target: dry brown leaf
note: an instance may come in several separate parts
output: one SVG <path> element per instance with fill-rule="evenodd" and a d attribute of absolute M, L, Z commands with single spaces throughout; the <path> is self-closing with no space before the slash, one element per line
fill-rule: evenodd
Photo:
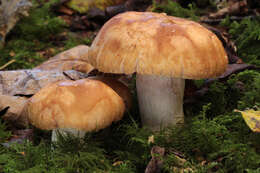
<path fill-rule="evenodd" d="M 94 67 L 87 63 L 87 59 L 88 51 L 89 47 L 85 45 L 80 45 L 78 46 L 77 46 L 68 50 L 58 54 L 42 64 L 34 68 L 34 69 L 49 70 L 56 70 L 60 71 L 73 70 L 79 71 L 84 73 L 88 73 L 94 69 Z"/>
<path fill-rule="evenodd" d="M 43 87 L 50 83 L 61 80 L 68 79 L 76 80 L 84 78 L 88 77 L 87 76 L 87 74 L 79 72 L 72 70 L 66 71 L 64 72 L 52 70 L 47 71 L 36 69 L 34 70 L 28 70 L 6 71 L 0 71 L 0 94 L 7 95 L 15 96 L 16 95 L 33 95 Z"/>
<path fill-rule="evenodd" d="M 26 126 L 28 123 L 27 119 L 23 114 L 23 110 L 25 106 L 27 103 L 27 99 L 26 97 L 12 96 L 8 95 L 4 95 L 0 94 L 0 111 L 7 109 L 3 117 L 3 119 L 10 121 L 17 121 L 17 125 L 19 125 Z"/>
<path fill-rule="evenodd" d="M 12 51 L 8 54 L 12 57 L 16 55 L 14 51 Z"/>
<path fill-rule="evenodd" d="M 74 11 L 68 8 L 63 5 L 62 5 L 58 8 L 58 12 L 60 12 L 68 15 L 72 15 L 74 12 Z"/>
<path fill-rule="evenodd" d="M 30 70 L 19 70 L 15 71 L 0 71 L 0 112 L 7 108 L 7 112 L 4 113 L 4 118 L 14 122 L 18 125 L 27 126 L 27 120 L 26 116 L 22 111 L 27 102 L 27 97 L 32 95 L 39 91 L 43 87 L 53 82 L 66 79 L 76 80 L 88 77 L 86 74 L 72 70 L 63 72 L 57 71 Z M 28 96 L 26 97 L 18 97 L 20 96 Z"/>
<path fill-rule="evenodd" d="M 147 166 L 145 170 L 145 173 L 154 173 L 161 172 L 161 171 L 163 164 L 163 158 L 165 154 L 165 148 L 160 147 L 158 146 L 154 146 L 151 150 L 152 159 L 150 161 Z"/>
<path fill-rule="evenodd" d="M 117 161 L 112 164 L 113 166 L 117 166 L 123 164 L 125 162 L 121 161 Z"/>
<path fill-rule="evenodd" d="M 215 13 L 213 13 L 209 14 L 209 18 L 220 18 L 226 15 L 233 15 L 239 13 L 246 12 L 248 11 L 247 4 L 247 0 L 241 0 L 243 1 L 233 2 L 229 3 L 227 7 L 221 9 Z"/>

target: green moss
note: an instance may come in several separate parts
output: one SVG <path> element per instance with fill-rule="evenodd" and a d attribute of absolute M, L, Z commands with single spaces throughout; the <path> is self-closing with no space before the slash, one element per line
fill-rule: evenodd
<path fill-rule="evenodd" d="M 212 119 L 206 118 L 208 117 L 207 112 L 210 108 L 210 104 L 203 107 L 203 111 L 188 124 L 187 124 L 182 128 L 174 128 L 167 131 L 168 136 L 165 139 L 165 133 L 163 133 L 155 139 L 160 145 L 169 148 L 173 148 L 178 151 L 183 153 L 188 158 L 190 162 L 195 164 L 196 170 L 199 172 L 210 172 L 209 169 L 214 169 L 218 172 L 243 172 L 247 169 L 256 170 L 260 164 L 260 153 L 254 149 L 257 145 L 260 139 L 260 135 L 252 132 L 249 129 L 246 125 L 241 116 L 236 113 L 221 115 Z M 201 161 L 207 161 L 207 164 L 203 166 L 199 165 Z"/>
<path fill-rule="evenodd" d="M 65 41 L 64 45 L 64 49 L 69 49 L 76 46 L 80 44 L 90 45 L 92 42 L 92 40 L 87 37 L 83 38 L 85 37 L 80 37 L 80 38 L 76 36 L 70 35 L 69 35 L 67 40 Z"/>
<path fill-rule="evenodd" d="M 48 2 L 42 1 L 33 1 L 33 7 L 30 12 L 29 16 L 22 19 L 17 24 L 9 34 L 7 38 L 7 42 L 4 48 L 1 49 L 0 62 L 0 66 L 6 63 L 11 60 L 15 60 L 15 62 L 10 65 L 5 69 L 24 69 L 31 68 L 46 60 L 46 57 L 42 56 L 41 53 L 49 49 L 53 49 L 52 53 L 48 57 L 53 56 L 59 52 L 75 46 L 81 44 L 89 44 L 92 42 L 87 38 L 77 38 L 67 37 L 61 34 L 64 32 L 69 32 L 65 30 L 67 26 L 64 21 L 55 15 L 50 6 L 57 2 L 57 0 L 52 0 Z"/>
<path fill-rule="evenodd" d="M 226 82 L 221 82 L 217 81 L 209 85 L 209 90 L 204 96 L 197 100 L 196 104 L 192 106 L 185 107 L 185 112 L 187 116 L 192 116 L 197 115 L 202 108 L 202 106 L 211 103 L 210 109 L 207 112 L 207 116 L 212 118 L 221 114 L 227 114 L 235 109 L 243 110 L 247 108 L 252 108 L 260 105 L 260 72 L 253 70 L 246 70 L 237 74 L 232 74 Z"/>
<path fill-rule="evenodd" d="M 7 138 L 11 136 L 11 132 L 6 129 L 6 124 L 1 121 L 1 118 L 0 120 L 0 143 L 5 141 Z"/>
<path fill-rule="evenodd" d="M 169 15 L 178 17 L 189 18 L 196 21 L 197 19 L 198 21 L 198 17 L 196 13 L 196 8 L 195 10 L 194 5 L 190 4 L 189 5 L 189 9 L 185 8 L 182 7 L 179 3 L 169 0 L 166 2 L 168 3 L 159 4 L 154 1 L 153 2 L 153 11 L 156 12 L 164 12 L 168 14 Z"/>
<path fill-rule="evenodd" d="M 39 54 L 38 52 L 51 47 L 55 47 L 52 42 L 53 36 L 63 31 L 65 24 L 64 22 L 53 14 L 50 9 L 50 5 L 56 1 L 51 1 L 42 5 L 38 3 L 40 2 L 33 1 L 33 6 L 28 17 L 21 19 L 9 34 L 7 38 L 7 42 L 5 47 L 0 50 L 2 53 L 0 58 L 2 59 L 0 65 L 2 65 L 9 61 L 9 60 L 13 59 L 16 61 L 7 68 L 9 69 L 30 68 L 38 64 L 44 60 Z"/>
<path fill-rule="evenodd" d="M 239 96 L 238 103 L 238 109 L 239 109 L 243 110 L 247 108 L 251 108 L 255 106 L 260 106 L 260 73 L 256 71 L 251 70 L 247 70 L 245 71 L 240 73 L 236 75 L 231 76 L 228 82 L 229 85 L 235 90 L 236 90 L 236 94 Z M 236 85 L 239 81 L 242 85 L 240 88 L 236 87 Z"/>
<path fill-rule="evenodd" d="M 228 27 L 228 30 L 238 49 L 239 58 L 240 56 L 245 62 L 259 66 L 260 66 L 260 48 L 259 50 L 260 44 L 260 19 L 259 17 L 252 19 L 245 19 L 240 22 L 235 21 L 233 22 L 230 21 L 229 17 L 227 17 L 220 23 L 224 26 Z"/>
<path fill-rule="evenodd" d="M 15 145 L 9 148 L 4 148 L 0 146 L 0 168 L 5 172 L 105 172 L 131 172 L 135 173 L 144 171 L 151 157 L 150 150 L 155 145 L 165 147 L 167 155 L 164 159 L 163 172 L 171 172 L 173 166 L 184 168 L 190 167 L 196 172 L 209 172 L 211 169 L 219 172 L 242 172 L 246 170 L 254 171 L 258 169 L 260 162 L 260 154 L 257 148 L 260 141 L 260 135 L 251 132 L 245 123 L 242 117 L 237 113 L 232 113 L 218 116 L 209 120 L 207 113 L 211 106 L 210 104 L 203 107 L 203 111 L 189 122 L 183 127 L 173 127 L 163 130 L 158 133 L 154 133 L 144 128 L 139 128 L 137 122 L 133 121 L 129 124 L 127 116 L 121 123 L 114 124 L 110 130 L 109 135 L 104 135 L 104 131 L 87 134 L 83 142 L 78 139 L 71 136 L 65 137 L 61 137 L 58 143 L 54 144 L 50 144 L 50 139 L 44 139 L 40 144 L 34 145 L 30 143 Z M 170 151 L 176 151 L 182 153 L 187 161 L 184 165 L 177 162 L 175 154 Z M 148 143 L 148 137 L 154 134 L 154 143 Z M 208 163 L 204 165 L 199 164 L 204 160 Z"/>
<path fill-rule="evenodd" d="M 63 173 L 74 172 L 88 172 L 135 173 L 144 171 L 151 157 L 150 149 L 156 145 L 166 148 L 167 154 L 164 159 L 163 172 L 172 172 L 173 165 L 182 168 L 191 167 L 194 172 L 236 172 L 259 173 L 260 161 L 260 134 L 254 133 L 249 129 L 240 114 L 232 111 L 237 109 L 253 108 L 260 105 L 260 72 L 255 70 L 247 70 L 231 76 L 224 82 L 217 81 L 209 86 L 209 91 L 193 105 L 185 108 L 187 120 L 183 127 L 172 127 L 164 129 L 157 133 L 152 132 L 145 128 L 141 128 L 141 124 L 135 87 L 135 82 L 133 78 L 132 89 L 134 93 L 134 108 L 124 116 L 123 120 L 112 125 L 107 136 L 104 131 L 87 134 L 83 142 L 71 136 L 67 137 L 62 137 L 58 143 L 52 144 L 50 140 L 50 133 L 44 133 L 39 130 L 35 135 L 35 140 L 33 144 L 29 142 L 22 144 L 13 145 L 8 148 L 0 145 L 0 173 L 18 173 L 59 172 Z M 51 48 L 65 47 L 58 51 L 73 47 L 79 44 L 90 44 L 91 40 L 87 38 L 79 38 L 69 33 L 64 40 L 58 40 L 58 46 L 56 40 L 67 26 L 51 12 L 50 5 L 56 1 L 48 3 L 42 1 L 35 2 L 29 17 L 21 20 L 7 38 L 7 46 L 1 50 L 1 65 L 11 59 L 16 59 L 15 63 L 9 66 L 9 69 L 26 68 L 32 67 L 44 60 L 38 52 Z M 256 19 L 252 20 L 246 19 L 240 23 L 227 21 L 225 25 L 230 27 L 229 31 L 238 46 L 238 53 L 244 61 L 254 64 L 258 64 L 259 50 L 258 50 L 259 34 L 257 30 L 259 26 Z M 167 4 L 154 4 L 154 10 L 160 12 L 166 12 L 171 15 L 196 19 L 197 13 L 193 7 L 189 9 L 183 7 L 169 0 Z M 0 121 L 0 142 L 4 142 L 11 135 Z M 182 153 L 187 161 L 184 165 L 179 165 L 172 150 Z M 148 143 L 148 138 L 154 134 L 154 143 Z M 205 81 L 201 80 L 196 83 L 197 87 L 201 87 Z M 207 161 L 203 166 L 202 161 Z"/>

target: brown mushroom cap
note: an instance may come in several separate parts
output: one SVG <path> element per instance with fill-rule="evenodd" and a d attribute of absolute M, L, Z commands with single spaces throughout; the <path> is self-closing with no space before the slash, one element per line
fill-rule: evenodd
<path fill-rule="evenodd" d="M 142 12 L 124 12 L 112 18 L 102 27 L 90 48 L 89 53 L 89 63 L 101 71 L 108 73 L 121 73 L 130 74 L 136 72 L 140 74 L 148 74 L 161 75 L 179 78 L 196 79 L 214 77 L 219 75 L 224 72 L 227 65 L 227 56 L 221 42 L 216 35 L 198 23 L 185 19 L 169 16 L 164 13 Z"/>
<path fill-rule="evenodd" d="M 28 117 L 29 121 L 35 126 L 41 129 L 69 128 L 86 131 L 98 130 L 109 126 L 113 121 L 117 121 L 122 118 L 125 108 L 123 100 L 116 92 L 101 81 L 86 79 L 74 81 L 66 80 L 53 83 L 43 88 L 32 97 L 30 98 L 27 109 Z"/>
<path fill-rule="evenodd" d="M 88 79 L 98 80 L 103 82 L 113 89 L 119 96 L 123 99 L 127 109 L 130 109 L 132 105 L 132 98 L 130 89 L 124 84 L 121 82 L 111 77 L 95 76 L 90 76 L 92 77 L 88 77 Z"/>

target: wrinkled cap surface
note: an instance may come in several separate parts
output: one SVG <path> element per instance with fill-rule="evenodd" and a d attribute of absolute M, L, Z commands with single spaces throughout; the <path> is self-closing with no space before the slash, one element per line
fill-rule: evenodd
<path fill-rule="evenodd" d="M 38 128 L 43 129 L 70 128 L 87 131 L 98 130 L 109 126 L 113 121 L 117 121 L 121 119 L 124 113 L 125 107 L 123 100 L 116 92 L 101 81 L 86 79 L 74 81 L 66 80 L 53 83 L 43 88 L 32 97 L 30 98 L 27 109 L 29 122 Z"/>
<path fill-rule="evenodd" d="M 215 77 L 224 72 L 228 62 L 226 53 L 220 41 L 215 34 L 196 22 L 176 17 L 168 16 L 164 13 L 142 12 L 124 12 L 112 18 L 102 27 L 90 48 L 88 57 L 91 64 L 101 71 L 108 73 L 121 73 L 130 74 L 136 72 L 140 74 L 145 74 L 162 75 L 171 77 L 193 79 L 198 79 L 202 78 Z"/>

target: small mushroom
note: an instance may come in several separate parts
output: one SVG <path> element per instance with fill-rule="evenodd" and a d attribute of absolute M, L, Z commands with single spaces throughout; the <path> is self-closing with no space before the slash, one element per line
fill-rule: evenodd
<path fill-rule="evenodd" d="M 132 104 L 132 96 L 129 88 L 124 84 L 116 79 L 115 79 L 111 77 L 97 76 L 90 76 L 92 77 L 88 77 L 88 79 L 97 80 L 98 80 L 104 83 L 110 87 L 123 99 L 127 109 L 129 110 L 131 108 Z"/>
<path fill-rule="evenodd" d="M 37 128 L 49 130 L 53 130 L 52 137 L 52 141 L 57 141 L 57 132 L 64 134 L 68 132 L 79 137 L 83 137 L 86 132 L 99 130 L 109 126 L 112 122 L 120 120 L 123 116 L 125 109 L 125 105 L 123 99 L 112 89 L 101 81 L 86 79 L 83 79 L 75 81 L 66 80 L 53 83 L 43 88 L 32 97 L 30 98 L 26 109 L 28 116 L 29 122 Z"/>
<path fill-rule="evenodd" d="M 183 99 L 185 83 L 185 79 L 198 79 L 215 77 L 222 74 L 225 70 L 228 62 L 227 56 L 222 44 L 216 35 L 198 23 L 188 20 L 171 16 L 168 16 L 164 13 L 142 12 L 124 12 L 110 19 L 101 29 L 90 47 L 88 54 L 88 62 L 100 71 L 107 73 L 113 73 L 128 74 L 137 73 L 136 81 L 138 98 L 140 111 L 143 124 L 154 130 L 171 125 L 184 122 L 183 103 Z"/>

